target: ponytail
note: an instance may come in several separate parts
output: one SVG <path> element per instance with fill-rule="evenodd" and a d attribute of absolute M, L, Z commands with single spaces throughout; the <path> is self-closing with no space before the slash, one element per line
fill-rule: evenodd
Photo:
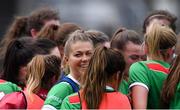
<path fill-rule="evenodd" d="M 171 66 L 169 75 L 168 76 L 164 83 L 163 88 L 161 94 L 161 99 L 162 107 L 166 108 L 167 110 L 169 107 L 170 101 L 172 100 L 175 94 L 177 86 L 180 80 L 180 63 L 179 65 L 180 61 L 180 55 L 178 55 Z"/>
<path fill-rule="evenodd" d="M 24 16 L 19 16 L 21 17 L 16 17 L 12 24 L 10 26 L 3 38 L 0 44 L 1 48 L 0 49 L 1 52 L 0 53 L 1 58 L 2 56 L 3 58 L 6 52 L 7 47 L 12 40 L 16 39 L 25 35 L 26 35 L 26 31 L 27 21 L 28 17 Z"/>
<path fill-rule="evenodd" d="M 37 38 L 45 38 L 55 41 L 55 36 L 58 30 L 59 26 L 54 24 L 48 24 L 50 25 L 45 25 L 40 31 L 37 35 Z"/>
<path fill-rule="evenodd" d="M 177 40 L 176 35 L 173 30 L 166 26 L 162 26 L 159 24 L 155 24 L 155 23 L 151 25 L 150 24 L 149 30 L 145 36 L 145 44 L 147 45 L 148 49 L 148 56 L 149 56 L 153 59 L 165 59 L 164 56 L 166 56 L 168 48 L 169 49 L 176 45 Z"/>
<path fill-rule="evenodd" d="M 122 78 L 122 74 L 125 68 L 125 63 L 123 55 L 118 51 L 113 49 L 102 46 L 100 46 L 96 48 L 94 54 L 91 59 L 89 63 L 89 68 L 88 66 L 87 72 L 84 77 L 82 83 L 84 84 L 83 87 L 83 91 L 82 96 L 85 101 L 86 101 L 88 110 L 89 109 L 98 109 L 103 97 L 104 91 L 105 93 L 106 85 L 107 83 L 113 81 L 112 76 L 114 76 L 114 74 L 118 74 L 119 73 L 120 79 Z M 118 72 L 119 70 L 120 72 Z"/>
<path fill-rule="evenodd" d="M 61 61 L 59 57 L 52 55 L 36 55 L 28 65 L 27 68 L 27 91 L 29 96 L 31 97 L 31 94 L 36 93 L 34 94 L 38 93 L 39 90 L 43 88 L 44 89 L 48 90 L 55 84 L 52 84 L 51 80 L 55 77 L 56 79 L 54 80 L 58 80 L 60 75 L 60 67 Z"/>
<path fill-rule="evenodd" d="M 2 78 L 6 80 L 16 84 L 22 87 L 24 86 L 24 82 L 19 80 L 19 75 L 21 67 L 26 66 L 26 65 L 32 58 L 38 51 L 39 53 L 39 49 L 34 47 L 33 43 L 34 41 L 35 40 L 29 37 L 22 37 L 22 38 L 14 40 L 8 45 L 6 54 L 5 55 L 3 66 L 3 74 Z"/>
<path fill-rule="evenodd" d="M 37 57 L 36 55 L 28 65 L 27 68 L 27 91 L 29 96 L 31 96 L 32 93 L 37 93 L 39 90 L 41 86 L 41 79 L 43 78 L 45 71 L 45 67 L 44 56 L 42 55 L 37 55 Z"/>

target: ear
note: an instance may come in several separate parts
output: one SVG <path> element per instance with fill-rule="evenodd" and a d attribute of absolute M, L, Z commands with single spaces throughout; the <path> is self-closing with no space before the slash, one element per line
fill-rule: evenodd
<path fill-rule="evenodd" d="M 174 49 L 173 48 L 169 48 L 166 52 L 166 55 L 164 59 L 165 59 L 165 61 L 171 64 L 173 60 Z"/>
<path fill-rule="evenodd" d="M 110 42 L 105 42 L 104 45 L 105 47 L 110 48 Z"/>
<path fill-rule="evenodd" d="M 172 55 L 174 53 L 174 49 L 173 48 L 169 48 L 167 52 L 168 54 Z"/>
<path fill-rule="evenodd" d="M 174 50 L 175 49 L 170 48 L 167 50 L 167 59 L 171 58 L 172 56 L 173 58 Z"/>
<path fill-rule="evenodd" d="M 32 37 L 35 38 L 36 38 L 37 33 L 38 33 L 35 29 L 31 29 L 30 32 Z"/>
<path fill-rule="evenodd" d="M 68 61 L 68 58 L 64 55 L 62 58 L 61 65 L 61 69 L 65 68 L 66 65 Z"/>
<path fill-rule="evenodd" d="M 69 58 L 65 55 L 64 54 L 63 61 L 63 62 L 67 64 L 69 60 Z"/>
<path fill-rule="evenodd" d="M 148 47 L 145 43 L 144 46 L 144 52 L 147 56 L 149 49 L 148 51 Z"/>

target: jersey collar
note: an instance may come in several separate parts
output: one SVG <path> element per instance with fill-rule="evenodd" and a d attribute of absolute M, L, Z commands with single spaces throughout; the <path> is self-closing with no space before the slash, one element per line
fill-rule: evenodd
<path fill-rule="evenodd" d="M 115 92 L 114 88 L 110 87 L 111 86 L 106 86 L 106 92 Z"/>
<path fill-rule="evenodd" d="M 74 81 L 77 85 L 78 84 L 79 87 L 80 85 L 80 83 L 74 78 L 73 78 L 71 74 L 68 74 L 67 77 Z"/>

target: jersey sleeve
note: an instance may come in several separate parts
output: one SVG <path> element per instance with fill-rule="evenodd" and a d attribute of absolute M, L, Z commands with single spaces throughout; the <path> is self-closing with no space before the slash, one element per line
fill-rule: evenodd
<path fill-rule="evenodd" d="M 8 85 L 12 87 L 14 93 L 14 90 L 16 92 L 17 91 L 21 91 L 22 89 L 15 84 L 14 84 L 10 82 L 8 82 Z"/>
<path fill-rule="evenodd" d="M 10 82 L 4 82 L 6 83 L 1 83 L 0 86 L 0 92 L 2 92 L 6 94 L 13 93 L 11 92 L 16 92 L 21 90 L 22 89 L 15 84 Z"/>
<path fill-rule="evenodd" d="M 61 105 L 61 109 L 80 109 L 81 107 L 80 101 L 79 98 L 78 93 L 73 93 L 75 94 L 72 94 L 68 96 L 65 98 L 64 99 Z"/>
<path fill-rule="evenodd" d="M 70 84 L 66 82 L 62 82 L 58 84 L 52 87 L 52 88 L 49 92 L 47 97 L 44 103 L 43 109 L 44 107 L 45 109 L 46 104 L 48 107 L 49 105 L 52 106 L 57 109 L 60 109 L 63 99 L 67 96 L 73 93 L 73 90 Z"/>
<path fill-rule="evenodd" d="M 146 88 L 148 91 L 149 89 L 149 87 L 150 83 L 149 85 L 148 73 L 148 69 L 144 62 L 137 62 L 133 64 L 132 64 L 129 70 L 129 78 L 130 88 L 136 85 L 142 86 Z"/>
<path fill-rule="evenodd" d="M 69 98 L 70 97 L 66 97 L 63 101 L 61 105 L 61 109 L 72 109 L 70 105 Z"/>

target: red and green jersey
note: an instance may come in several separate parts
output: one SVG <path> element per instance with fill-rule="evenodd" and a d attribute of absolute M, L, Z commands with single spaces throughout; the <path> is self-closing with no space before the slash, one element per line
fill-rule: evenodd
<path fill-rule="evenodd" d="M 73 93 L 75 94 L 72 94 L 66 97 L 63 101 L 61 105 L 61 109 L 81 109 L 81 106 L 79 98 L 78 93 Z"/>
<path fill-rule="evenodd" d="M 54 109 L 60 109 L 63 99 L 67 96 L 74 93 L 72 86 L 68 83 L 66 82 L 59 82 L 61 83 L 57 84 L 51 88 L 51 89 L 48 93 L 47 97 L 44 103 L 43 109 L 49 109 L 47 108 Z M 78 83 L 77 86 L 79 87 Z"/>
<path fill-rule="evenodd" d="M 118 90 L 120 92 L 126 95 L 129 94 L 129 85 L 127 81 L 123 79 L 120 84 Z"/>
<path fill-rule="evenodd" d="M 148 93 L 148 102 L 147 107 L 148 109 L 155 108 L 160 108 L 159 101 L 160 103 L 160 92 L 162 88 L 163 82 L 166 79 L 169 72 L 169 67 L 171 66 L 167 63 L 162 61 L 152 60 L 147 60 L 149 61 L 145 61 L 137 62 L 131 65 L 129 72 L 130 84 L 130 89 L 133 86 L 137 85 L 145 87 L 149 92 Z"/>
<path fill-rule="evenodd" d="M 174 96 L 170 103 L 170 109 L 180 109 L 180 82 L 178 85 Z"/>
<path fill-rule="evenodd" d="M 0 79 L 0 92 L 4 92 L 2 93 L 7 94 L 14 92 L 16 92 L 21 90 L 22 89 L 15 84 L 4 80 Z"/>
<path fill-rule="evenodd" d="M 117 92 L 106 92 L 105 94 L 104 92 L 103 98 L 99 107 L 99 109 L 131 109 L 131 106 L 127 96 L 121 93 Z M 85 100 L 82 100 L 80 104 L 80 99 L 78 93 L 74 93 L 76 94 L 73 94 L 69 96 L 66 97 L 63 101 L 62 106 L 61 104 L 61 109 L 87 109 Z"/>

